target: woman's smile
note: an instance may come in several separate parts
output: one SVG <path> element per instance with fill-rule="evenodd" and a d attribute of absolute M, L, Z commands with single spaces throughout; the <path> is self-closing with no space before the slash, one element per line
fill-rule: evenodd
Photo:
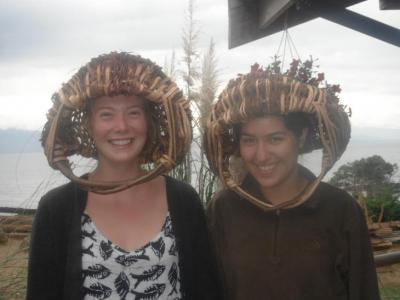
<path fill-rule="evenodd" d="M 116 139 L 110 140 L 110 143 L 114 145 L 120 146 L 124 146 L 132 143 L 134 139 L 132 138 L 128 138 L 130 139 Z"/>
<path fill-rule="evenodd" d="M 277 165 L 275 162 L 274 164 L 262 165 L 258 165 L 257 167 L 260 171 L 262 174 L 269 175 L 272 173 L 274 169 Z"/>

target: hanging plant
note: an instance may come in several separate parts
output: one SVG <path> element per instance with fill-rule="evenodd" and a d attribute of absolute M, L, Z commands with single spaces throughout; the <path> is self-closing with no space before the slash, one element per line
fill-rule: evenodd
<path fill-rule="evenodd" d="M 290 66 L 286 71 L 282 71 L 283 64 L 278 55 L 275 55 L 272 62 L 268 64 L 266 70 L 274 74 L 284 75 L 294 79 L 303 83 L 309 84 L 321 88 L 325 88 L 328 94 L 332 96 L 339 102 L 339 96 L 341 89 L 339 84 L 330 84 L 325 78 L 324 72 L 318 72 L 319 66 L 315 64 L 319 59 L 314 59 L 311 55 L 308 60 L 302 61 L 299 59 L 292 59 Z M 340 105 L 351 117 L 351 108 L 346 105 L 340 104 Z M 255 64 L 258 68 L 259 64 Z"/>

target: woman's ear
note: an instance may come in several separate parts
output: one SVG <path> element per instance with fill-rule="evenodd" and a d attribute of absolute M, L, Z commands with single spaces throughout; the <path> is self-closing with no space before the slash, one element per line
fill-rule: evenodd
<path fill-rule="evenodd" d="M 91 99 L 89 99 L 84 110 L 85 111 L 84 116 L 82 121 L 83 125 L 91 138 L 93 137 L 92 132 L 93 134 L 92 127 L 92 123 L 91 121 L 93 117 L 93 100 Z"/>
<path fill-rule="evenodd" d="M 84 124 L 90 137 L 93 137 L 92 132 L 92 128 L 91 123 L 89 119 L 89 118 L 90 117 L 86 118 L 85 123 L 86 124 Z"/>
<path fill-rule="evenodd" d="M 302 131 L 301 135 L 299 139 L 299 148 L 300 150 L 304 148 L 305 143 L 309 132 L 309 128 L 305 127 L 307 128 L 303 128 Z"/>

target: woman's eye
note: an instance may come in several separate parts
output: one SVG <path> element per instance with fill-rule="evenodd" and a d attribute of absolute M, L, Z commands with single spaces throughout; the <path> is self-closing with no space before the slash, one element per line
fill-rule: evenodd
<path fill-rule="evenodd" d="M 137 116 L 141 115 L 141 111 L 139 110 L 131 110 L 133 111 L 129 111 L 129 115 L 133 116 Z"/>
<path fill-rule="evenodd" d="M 241 139 L 241 142 L 246 145 L 250 145 L 255 143 L 255 139 L 253 138 L 249 138 L 245 137 Z"/>
<path fill-rule="evenodd" d="M 277 143 L 281 142 L 283 139 L 283 137 L 281 136 L 272 136 L 274 137 L 270 137 L 270 142 L 274 144 Z"/>
<path fill-rule="evenodd" d="M 99 116 L 102 118 L 108 118 L 112 116 L 112 113 L 111 112 L 103 111 L 104 112 L 100 112 Z"/>

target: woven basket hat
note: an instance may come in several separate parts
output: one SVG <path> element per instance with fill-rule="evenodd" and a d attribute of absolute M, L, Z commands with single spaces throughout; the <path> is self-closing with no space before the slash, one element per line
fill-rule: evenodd
<path fill-rule="evenodd" d="M 53 105 L 47 115 L 47 120 L 42 133 L 42 144 L 50 166 L 60 171 L 68 178 L 79 183 L 85 189 L 99 193 L 110 193 L 119 191 L 137 184 L 142 183 L 170 170 L 181 161 L 188 150 L 192 139 L 191 116 L 189 104 L 176 84 L 162 72 L 160 67 L 148 60 L 136 55 L 112 52 L 92 59 L 88 64 L 84 66 L 57 92 L 52 97 Z M 142 177 L 116 182 L 104 182 L 94 181 L 78 177 L 72 171 L 69 157 L 76 154 L 86 157 L 96 158 L 96 149 L 87 127 L 88 119 L 88 110 L 90 102 L 101 96 L 114 96 L 121 95 L 136 95 L 146 100 L 150 120 L 151 136 L 147 136 L 146 143 L 141 154 L 143 163 L 150 163 L 154 168 Z"/>
<path fill-rule="evenodd" d="M 289 77 L 273 74 L 269 71 L 261 69 L 256 65 L 250 73 L 243 75 L 239 74 L 238 78 L 231 80 L 220 95 L 218 100 L 213 107 L 207 125 L 204 138 L 205 151 L 212 170 L 216 173 L 226 186 L 245 198 L 258 207 L 265 210 L 294 207 L 304 203 L 313 192 L 323 177 L 340 157 L 344 151 L 350 139 L 350 124 L 348 115 L 335 96 L 329 94 L 326 89 L 303 83 Z M 241 187 L 239 180 L 234 177 L 231 166 L 233 159 L 238 153 L 238 138 L 235 133 L 235 126 L 246 123 L 253 118 L 268 115 L 285 115 L 295 112 L 306 113 L 312 120 L 313 128 L 309 134 L 313 135 L 313 143 L 306 146 L 311 150 L 323 148 L 321 172 L 314 182 L 308 185 L 301 195 L 278 205 L 272 205 L 250 194 Z"/>

